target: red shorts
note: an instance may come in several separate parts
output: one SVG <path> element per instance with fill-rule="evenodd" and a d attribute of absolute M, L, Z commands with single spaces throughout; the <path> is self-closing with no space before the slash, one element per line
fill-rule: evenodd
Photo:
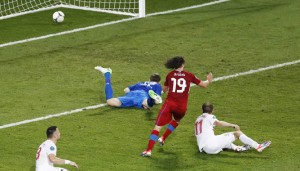
<path fill-rule="evenodd" d="M 161 109 L 157 117 L 156 121 L 156 125 L 159 126 L 163 126 L 167 124 L 172 120 L 172 115 L 174 119 L 174 120 L 179 121 L 185 116 L 186 110 L 187 110 L 186 105 L 179 104 L 175 102 L 169 101 L 165 101 L 165 102 L 161 108 Z"/>

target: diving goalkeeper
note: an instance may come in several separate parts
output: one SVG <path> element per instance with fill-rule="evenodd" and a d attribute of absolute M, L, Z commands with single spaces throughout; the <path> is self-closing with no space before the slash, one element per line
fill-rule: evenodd
<path fill-rule="evenodd" d="M 158 74 L 154 74 L 150 76 L 150 81 L 144 82 L 140 82 L 136 84 L 129 86 L 124 89 L 125 95 L 120 97 L 114 98 L 113 95 L 113 90 L 111 82 L 111 78 L 112 70 L 109 68 L 104 68 L 100 66 L 96 66 L 95 69 L 103 73 L 105 78 L 105 92 L 107 104 L 110 106 L 117 107 L 133 107 L 142 108 L 148 110 L 155 104 L 163 103 L 162 102 L 161 94 L 162 90 L 161 86 L 159 83 L 161 79 L 159 75 Z"/>

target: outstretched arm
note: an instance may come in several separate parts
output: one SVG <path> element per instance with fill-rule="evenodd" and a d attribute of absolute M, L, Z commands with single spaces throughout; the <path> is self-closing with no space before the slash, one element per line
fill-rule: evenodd
<path fill-rule="evenodd" d="M 74 167 L 79 168 L 77 164 L 74 162 L 69 160 L 61 159 L 57 157 L 53 154 L 50 154 L 49 157 L 50 161 L 54 164 L 68 164 Z"/>
<path fill-rule="evenodd" d="M 209 73 L 207 76 L 207 80 L 206 81 L 202 81 L 197 85 L 203 88 L 205 88 L 213 81 L 213 77 L 212 73 Z"/>
<path fill-rule="evenodd" d="M 229 123 L 224 121 L 218 121 L 218 120 L 214 122 L 214 125 L 224 127 L 231 127 L 235 129 L 236 131 L 240 131 L 240 127 L 238 125 Z"/>

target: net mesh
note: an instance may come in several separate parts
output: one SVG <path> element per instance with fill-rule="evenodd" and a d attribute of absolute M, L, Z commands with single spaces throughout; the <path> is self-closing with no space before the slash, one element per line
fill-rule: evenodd
<path fill-rule="evenodd" d="M 72 7 L 89 9 L 105 11 L 112 11 L 123 12 L 127 13 L 138 14 L 139 10 L 139 0 L 0 0 L 0 18 L 6 16 L 29 12 L 35 10 L 45 9 L 49 8 L 58 7 L 63 5 L 65 7 Z"/>
<path fill-rule="evenodd" d="M 94 8 L 98 9 L 107 10 L 111 10 L 124 12 L 137 13 L 138 11 L 139 6 L 139 1 L 137 0 L 64 0 L 60 2 L 64 3 L 62 4 L 72 5 L 80 7 Z"/>
<path fill-rule="evenodd" d="M 13 14 L 17 13 L 21 13 L 24 12 L 41 8 L 49 7 L 60 4 L 59 3 L 59 2 L 51 0 L 4 0 L 0 1 L 0 16 L 4 16 Z"/>

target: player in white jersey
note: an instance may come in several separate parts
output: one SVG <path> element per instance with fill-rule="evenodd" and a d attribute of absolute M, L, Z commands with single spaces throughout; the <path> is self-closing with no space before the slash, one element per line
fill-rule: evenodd
<path fill-rule="evenodd" d="M 259 152 L 261 152 L 271 144 L 271 141 L 267 141 L 261 144 L 259 144 L 255 141 L 248 137 L 240 131 L 240 127 L 238 125 L 229 123 L 224 121 L 220 121 L 212 114 L 213 110 L 213 105 L 209 103 L 203 103 L 202 108 L 203 114 L 198 117 L 195 123 L 195 134 L 200 152 L 204 152 L 208 154 L 216 154 L 220 152 L 224 149 L 231 149 L 235 151 L 243 151 L 247 150 L 251 148 L 255 148 Z M 235 131 L 226 133 L 219 135 L 214 135 L 214 127 L 216 126 L 227 127 L 231 127 L 235 129 Z M 238 139 L 246 145 L 243 146 L 236 146 L 233 142 Z"/>
<path fill-rule="evenodd" d="M 53 164 L 68 164 L 77 168 L 78 168 L 78 165 L 76 163 L 69 160 L 67 160 L 61 159 L 56 157 L 57 147 L 56 148 L 56 143 L 60 138 L 60 134 L 59 130 L 56 126 L 52 126 L 47 129 L 46 134 L 48 139 L 39 146 L 36 156 L 36 171 L 67 171 L 67 169 L 55 167 L 54 168 Z"/>

